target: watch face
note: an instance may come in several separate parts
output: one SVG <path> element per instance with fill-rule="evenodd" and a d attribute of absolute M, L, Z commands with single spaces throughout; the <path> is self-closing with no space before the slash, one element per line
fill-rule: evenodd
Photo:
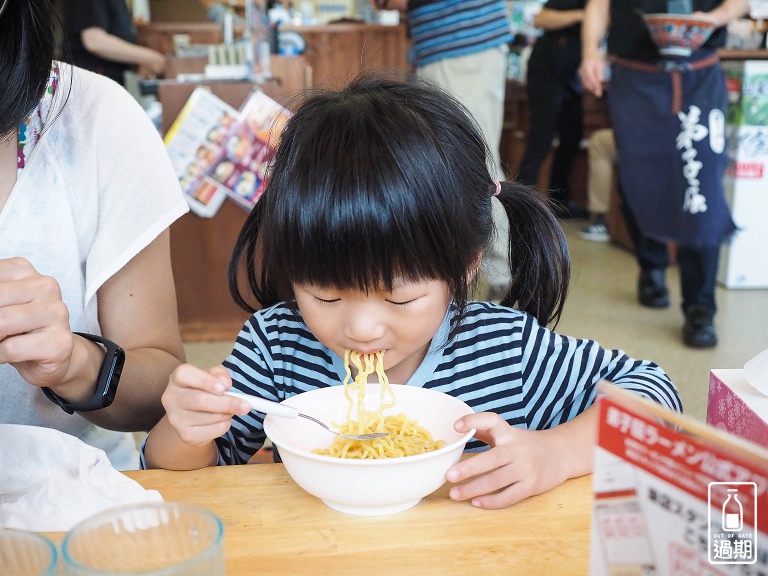
<path fill-rule="evenodd" d="M 101 386 L 102 380 L 106 373 L 107 380 L 105 388 L 103 392 L 102 407 L 107 407 L 112 404 L 116 395 L 117 387 L 123 368 L 125 357 L 124 350 L 118 346 L 112 355 L 112 357 L 108 367 L 106 358 L 99 383 Z"/>

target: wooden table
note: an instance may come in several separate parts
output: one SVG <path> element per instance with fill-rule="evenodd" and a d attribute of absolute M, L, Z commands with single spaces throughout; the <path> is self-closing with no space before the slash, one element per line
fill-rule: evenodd
<path fill-rule="evenodd" d="M 197 504 L 216 512 L 225 524 L 224 540 L 227 576 L 280 574 L 343 575 L 450 575 L 535 574 L 586 575 L 588 570 L 590 519 L 592 497 L 591 476 L 574 479 L 546 494 L 531 498 L 506 509 L 494 511 L 475 509 L 470 504 L 451 501 L 448 497 L 448 484 L 411 509 L 394 515 L 375 517 L 357 517 L 335 511 L 297 486 L 280 463 L 212 468 L 185 472 L 172 472 L 159 470 L 126 472 L 146 488 L 158 490 L 166 500 Z"/>

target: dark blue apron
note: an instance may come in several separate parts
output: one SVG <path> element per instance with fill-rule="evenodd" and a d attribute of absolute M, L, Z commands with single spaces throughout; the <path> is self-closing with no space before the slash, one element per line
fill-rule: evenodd
<path fill-rule="evenodd" d="M 725 118 L 727 95 L 723 74 L 713 50 L 700 50 L 687 59 L 666 60 L 656 64 L 618 59 L 613 60 L 608 98 L 619 158 L 619 176 L 625 199 L 636 218 L 643 235 L 660 241 L 673 240 L 682 246 L 697 247 L 718 245 L 732 234 L 735 227 L 725 200 L 723 181 L 728 160 L 725 143 Z"/>

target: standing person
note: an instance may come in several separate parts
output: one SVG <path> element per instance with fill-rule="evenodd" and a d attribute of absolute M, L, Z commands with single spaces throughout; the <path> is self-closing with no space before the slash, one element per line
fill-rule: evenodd
<path fill-rule="evenodd" d="M 517 180 L 526 185 L 536 185 L 542 163 L 550 152 L 555 135 L 559 138 L 552 160 L 549 181 L 549 193 L 556 214 L 562 218 L 585 218 L 586 211 L 572 201 L 569 194 L 571 170 L 583 136 L 583 115 L 581 89 L 578 73 L 581 50 L 581 23 L 586 0 L 548 0 L 534 20 L 534 26 L 544 30 L 543 34 L 536 40 L 528 62 L 526 84 L 529 113 L 529 133 L 527 146 L 518 168 Z"/>
<path fill-rule="evenodd" d="M 587 188 L 588 208 L 592 221 L 581 229 L 579 234 L 582 239 L 599 242 L 608 242 L 610 238 L 607 218 L 610 208 L 610 194 L 613 181 L 614 167 L 617 157 L 615 141 L 612 128 L 604 128 L 593 132 L 588 141 L 588 169 Z"/>
<path fill-rule="evenodd" d="M 149 430 L 164 414 L 160 399 L 172 370 L 185 359 L 178 325 L 175 293 L 170 261 L 168 225 L 188 210 L 160 137 L 142 109 L 128 93 L 104 77 L 53 60 L 56 14 L 51 0 L 8 1 L 0 17 L 0 115 L 0 399 L 0 422 L 56 428 L 104 450 L 117 468 L 138 467 L 138 452 L 131 431 Z"/>
<path fill-rule="evenodd" d="M 376 9 L 397 10 L 405 14 L 412 43 L 416 74 L 421 78 L 449 92 L 467 108 L 478 125 L 491 152 L 489 166 L 494 178 L 502 180 L 506 177 L 500 161 L 499 150 L 503 123 L 506 83 L 508 44 L 513 40 L 507 15 L 507 3 L 502 0 L 371 0 Z M 507 260 L 506 245 L 507 225 L 503 209 L 494 201 L 494 219 L 497 224 L 498 236 L 483 259 L 482 269 L 488 287 L 486 299 L 499 301 L 511 281 L 506 265 Z"/>
<path fill-rule="evenodd" d="M 748 0 L 692 0 L 693 9 L 713 19 L 719 27 L 702 47 L 686 58 L 667 59 L 660 55 L 643 21 L 642 13 L 667 12 L 666 0 L 588 0 L 583 25 L 583 53 L 580 73 L 585 88 L 601 97 L 606 63 L 598 48 L 601 41 L 608 31 L 607 49 L 612 63 L 608 102 L 618 151 L 620 186 L 623 195 L 624 216 L 635 246 L 639 267 L 638 298 L 641 305 L 658 308 L 670 305 L 664 272 L 669 263 L 666 240 L 677 242 L 684 317 L 683 341 L 688 347 L 709 348 L 717 345 L 714 317 L 716 311 L 715 290 L 720 246 L 735 230 L 724 195 L 723 179 L 727 162 L 725 139 L 726 88 L 716 49 L 724 45 L 726 36 L 725 25 L 732 19 L 748 13 Z"/>
<path fill-rule="evenodd" d="M 67 42 L 72 64 L 108 77 L 120 84 L 124 85 L 124 72 L 134 65 L 139 67 L 139 75 L 144 76 L 153 75 L 162 77 L 165 67 L 165 57 L 160 52 L 136 44 L 136 30 L 125 0 L 66 0 L 64 17 L 65 25 L 65 38 Z"/>
<path fill-rule="evenodd" d="M 466 449 L 482 453 L 458 463 L 447 472 L 452 498 L 483 508 L 501 508 L 591 470 L 595 431 L 595 384 L 605 379 L 678 410 L 682 408 L 676 391 L 663 371 L 651 362 L 633 360 L 620 351 L 603 349 L 595 342 L 558 335 L 543 326 L 558 319 L 567 292 L 569 264 L 566 241 L 557 220 L 535 190 L 516 183 L 499 183 L 489 174 L 485 142 L 463 107 L 447 94 L 421 82 L 362 77 L 342 91 L 314 94 L 294 113 L 281 136 L 268 188 L 240 231 L 230 266 L 230 287 L 237 302 L 253 313 L 252 301 L 266 305 L 246 322 L 225 365 L 203 370 L 186 364 L 175 371 L 162 398 L 168 414 L 149 434 L 144 453 L 146 466 L 182 469 L 247 462 L 264 441 L 263 414 L 253 413 L 241 400 L 222 394 L 231 387 L 275 401 L 315 388 L 343 385 L 345 351 L 385 352 L 383 360 L 389 381 L 435 389 L 462 399 L 479 412 L 456 421 L 456 430 L 478 430 Z M 471 281 L 493 232 L 491 200 L 497 195 L 510 221 L 510 265 L 515 280 L 504 301 L 511 306 L 467 301 Z M 241 263 L 247 263 L 248 295 L 239 290 L 237 278 Z M 260 268 L 249 266 L 258 251 Z"/>

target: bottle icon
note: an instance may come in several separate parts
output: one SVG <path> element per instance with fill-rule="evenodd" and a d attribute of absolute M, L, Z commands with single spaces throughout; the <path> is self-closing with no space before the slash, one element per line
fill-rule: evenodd
<path fill-rule="evenodd" d="M 743 526 L 743 508 L 741 503 L 738 498 L 738 489 L 727 489 L 728 495 L 722 507 L 722 529 L 726 532 L 737 532 L 742 530 Z"/>

